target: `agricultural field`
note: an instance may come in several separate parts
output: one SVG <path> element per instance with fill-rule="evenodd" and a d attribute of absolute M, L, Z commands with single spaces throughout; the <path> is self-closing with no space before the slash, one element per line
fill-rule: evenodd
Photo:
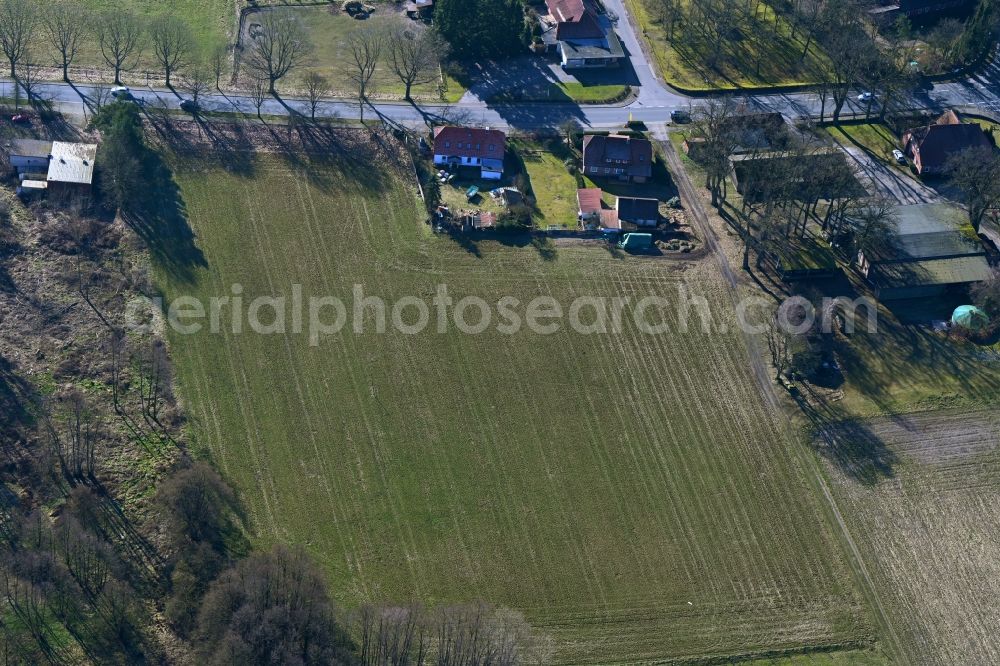
<path fill-rule="evenodd" d="M 900 663 L 996 663 L 1000 660 L 995 629 L 1000 623 L 1000 566 L 995 555 L 1000 544 L 1000 495 L 997 491 L 1000 468 L 1000 423 L 994 411 L 942 411 L 849 424 L 839 433 L 855 441 L 877 442 L 881 463 L 879 476 L 860 479 L 850 473 L 851 466 L 830 465 L 834 492 L 870 567 L 893 629 L 905 651 L 898 656 Z"/>
<path fill-rule="evenodd" d="M 334 597 L 347 608 L 367 600 L 446 602 L 479 598 L 520 610 L 534 627 L 547 662 L 586 663 L 871 648 L 874 632 L 801 451 L 784 418 L 768 409 L 754 387 L 745 340 L 732 326 L 731 301 L 715 264 L 621 257 L 600 247 L 569 243 L 544 252 L 517 238 L 477 241 L 433 235 L 425 225 L 413 184 L 372 159 L 362 163 L 309 163 L 259 155 L 236 170 L 191 155 L 173 158 L 174 176 L 203 260 L 182 270 L 159 264 L 156 280 L 168 298 L 228 296 L 239 283 L 244 297 L 292 294 L 297 283 L 305 295 L 335 295 L 350 303 L 354 285 L 391 303 L 404 295 L 429 301 L 443 283 L 455 300 L 474 294 L 493 304 L 504 295 L 526 302 L 542 294 L 565 304 L 579 296 L 674 297 L 682 284 L 708 300 L 718 327 L 705 333 L 693 316 L 691 333 L 681 333 L 674 310 L 661 313 L 676 333 L 643 334 L 627 316 L 619 333 L 499 333 L 493 326 L 477 336 L 432 327 L 419 334 L 375 333 L 372 315 L 359 335 L 348 327 L 311 347 L 305 334 L 220 333 L 170 334 L 176 375 L 191 417 L 191 437 L 241 493 L 255 541 L 303 544 L 327 572 Z M 820 655 L 815 662 L 794 658 L 792 663 L 842 663 Z"/>
<path fill-rule="evenodd" d="M 675 30 L 674 39 L 669 39 L 666 30 L 655 19 L 648 0 L 624 0 L 640 34 L 646 40 L 652 61 L 668 84 L 682 89 L 701 90 L 747 88 L 815 83 L 829 67 L 829 58 L 812 42 L 807 51 L 803 33 L 794 30 L 787 20 L 777 16 L 769 5 L 763 4 L 753 25 L 736 31 L 727 41 L 729 49 L 721 53 L 718 41 L 707 42 L 697 38 L 688 39 L 684 32 L 691 29 L 683 20 Z M 717 55 L 721 58 L 715 67 L 709 67 L 709 59 Z"/>

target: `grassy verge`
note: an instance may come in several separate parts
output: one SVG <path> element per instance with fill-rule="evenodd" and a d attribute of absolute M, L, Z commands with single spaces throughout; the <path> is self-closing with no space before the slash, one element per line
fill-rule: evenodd
<path fill-rule="evenodd" d="M 577 82 L 548 83 L 546 88 L 542 90 L 531 89 L 524 91 L 507 91 L 493 96 L 487 101 L 496 103 L 534 101 L 539 102 L 574 102 L 584 104 L 613 104 L 622 102 L 628 99 L 632 92 L 631 87 L 627 85 L 610 84 L 606 85 L 587 85 Z"/>

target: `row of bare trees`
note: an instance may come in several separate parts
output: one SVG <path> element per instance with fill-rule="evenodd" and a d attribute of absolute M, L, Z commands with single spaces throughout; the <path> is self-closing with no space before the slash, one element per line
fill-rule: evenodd
<path fill-rule="evenodd" d="M 841 155 L 830 152 L 826 142 L 816 138 L 809 132 L 785 133 L 779 146 L 773 136 L 760 143 L 760 129 L 754 126 L 755 114 L 749 113 L 732 99 L 712 100 L 699 109 L 691 136 L 697 140 L 697 159 L 706 171 L 706 184 L 711 193 L 713 205 L 733 216 L 744 241 L 743 267 L 749 269 L 751 250 L 756 251 L 758 268 L 768 257 L 779 256 L 807 234 L 811 223 L 817 231 L 849 247 L 849 251 L 877 252 L 888 248 L 895 235 L 894 205 L 882 197 L 869 197 Z M 738 209 L 728 205 L 728 182 L 735 168 L 732 157 L 737 152 L 742 153 L 741 204 Z"/>
<path fill-rule="evenodd" d="M 375 76 L 381 66 L 387 66 L 405 88 L 405 99 L 411 100 L 413 86 L 429 83 L 437 79 L 440 74 L 440 65 L 448 50 L 448 45 L 435 30 L 414 26 L 400 21 L 387 26 L 374 26 L 355 31 L 348 35 L 347 42 L 350 59 L 348 65 L 351 80 L 355 86 L 362 119 L 364 118 L 364 106 L 375 84 Z"/>
<path fill-rule="evenodd" d="M 170 87 L 174 73 L 186 67 L 196 67 L 202 70 L 201 78 L 208 78 L 213 72 L 217 85 L 227 66 L 228 56 L 225 48 L 217 49 L 210 54 L 198 53 L 190 28 L 181 18 L 166 12 L 146 22 L 133 12 L 121 7 L 95 14 L 72 0 L 42 4 L 36 0 L 0 0 L 0 45 L 9 64 L 11 77 L 19 77 L 24 67 L 50 63 L 61 68 L 64 80 L 70 81 L 70 70 L 86 44 L 96 43 L 104 63 L 113 71 L 115 84 L 120 84 L 122 75 L 138 66 L 144 54 L 150 53 L 164 73 L 165 82 Z M 47 44 L 47 53 L 36 53 L 38 43 Z"/>

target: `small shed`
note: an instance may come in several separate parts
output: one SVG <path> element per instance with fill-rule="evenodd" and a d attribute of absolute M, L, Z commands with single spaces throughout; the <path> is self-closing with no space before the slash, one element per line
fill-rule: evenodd
<path fill-rule="evenodd" d="M 30 172 L 38 172 L 45 173 L 48 168 L 54 142 L 34 139 L 13 139 L 7 146 L 11 167 L 17 170 L 19 174 Z"/>
<path fill-rule="evenodd" d="M 47 180 L 50 192 L 71 193 L 89 193 L 92 187 L 97 146 L 96 144 L 73 143 L 56 141 L 52 143 L 52 157 L 49 163 Z"/>
<path fill-rule="evenodd" d="M 655 227 L 659 220 L 659 200 L 649 198 L 617 197 L 616 210 L 620 221 L 624 223 L 630 223 L 640 227 Z"/>
<path fill-rule="evenodd" d="M 653 239 L 651 234 L 647 233 L 636 233 L 626 233 L 619 245 L 623 249 L 631 251 L 641 251 L 650 250 L 653 246 Z"/>
<path fill-rule="evenodd" d="M 47 190 L 48 185 L 46 181 L 42 180 L 38 180 L 24 179 L 16 189 L 16 194 L 23 199 L 44 195 Z"/>
<path fill-rule="evenodd" d="M 600 219 L 602 208 L 602 197 L 603 191 L 599 188 L 581 188 L 577 190 L 578 208 L 578 216 L 580 220 L 585 222 Z"/>

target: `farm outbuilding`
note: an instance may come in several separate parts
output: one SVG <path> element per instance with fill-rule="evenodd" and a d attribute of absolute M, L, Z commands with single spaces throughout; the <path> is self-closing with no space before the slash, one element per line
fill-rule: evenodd
<path fill-rule="evenodd" d="M 954 288 L 963 288 L 988 278 L 990 274 L 985 249 L 974 234 L 963 232 L 964 212 L 961 208 L 947 204 L 920 204 L 897 208 L 898 232 L 896 243 L 890 248 L 871 256 L 861 252 L 858 256 L 859 269 L 872 283 L 879 300 L 890 300 L 934 297 Z"/>
<path fill-rule="evenodd" d="M 616 203 L 616 211 L 621 222 L 633 224 L 639 227 L 655 227 L 659 220 L 659 203 L 657 199 L 630 197 L 618 197 Z"/>
<path fill-rule="evenodd" d="M 52 157 L 49 163 L 47 180 L 49 184 L 49 191 L 53 193 L 66 194 L 85 194 L 90 192 L 92 186 L 97 148 L 97 144 L 89 144 L 62 142 L 55 141 L 52 145 Z"/>
<path fill-rule="evenodd" d="M 31 173 L 43 173 L 47 171 L 53 147 L 53 142 L 33 139 L 14 139 L 7 145 L 10 164 L 12 168 L 17 170 L 18 174 Z"/>

